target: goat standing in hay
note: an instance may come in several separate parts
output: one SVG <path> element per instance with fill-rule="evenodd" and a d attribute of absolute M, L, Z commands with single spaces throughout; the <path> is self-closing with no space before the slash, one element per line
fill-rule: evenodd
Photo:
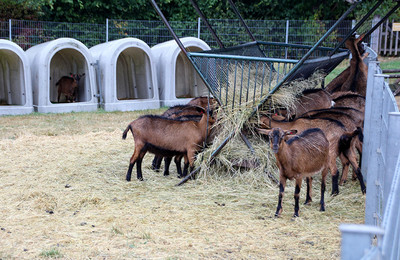
<path fill-rule="evenodd" d="M 274 128 L 278 127 L 287 130 L 294 129 L 298 131 L 304 131 L 310 128 L 320 128 L 325 134 L 330 143 L 329 151 L 330 165 L 329 169 L 332 176 L 332 195 L 337 195 L 339 191 L 338 181 L 339 173 L 336 163 L 336 158 L 339 157 L 343 165 L 344 165 L 350 162 L 353 168 L 356 169 L 356 174 L 359 181 L 362 193 L 365 194 L 366 188 L 361 171 L 356 160 L 356 158 L 352 148 L 354 144 L 353 139 L 354 137 L 359 135 L 360 129 L 357 129 L 350 133 L 343 124 L 338 120 L 327 118 L 297 118 L 292 121 L 278 121 L 271 119 L 266 116 L 260 116 L 260 126 L 268 128 Z"/>
<path fill-rule="evenodd" d="M 185 165 L 189 164 L 191 171 L 194 167 L 195 155 L 200 149 L 207 136 L 210 134 L 211 128 L 208 124 L 212 125 L 216 121 L 211 110 L 207 110 L 207 114 L 203 108 L 199 107 L 203 112 L 200 122 L 192 121 L 187 121 L 175 120 L 163 117 L 150 115 L 141 116 L 129 124 L 123 133 L 122 138 L 126 139 L 128 131 L 131 131 L 134 139 L 135 147 L 134 152 L 130 160 L 129 168 L 126 177 L 127 182 L 131 180 L 131 174 L 135 163 L 137 163 L 137 179 L 143 180 L 141 165 L 144 156 L 148 151 L 154 154 L 164 156 L 170 157 L 178 155 L 183 155 L 185 159 Z"/>
<path fill-rule="evenodd" d="M 280 171 L 279 198 L 275 216 L 280 216 L 282 211 L 282 201 L 287 179 L 295 179 L 296 183 L 294 196 L 295 202 L 294 213 L 294 217 L 299 217 L 299 201 L 302 179 L 305 177 L 309 178 L 322 170 L 321 190 L 320 211 L 325 211 L 324 197 L 326 186 L 326 177 L 329 167 L 329 143 L 322 130 L 318 128 L 313 128 L 303 131 L 299 136 L 289 137 L 298 131 L 295 130 L 285 131 L 280 128 L 273 128 L 269 130 L 263 129 L 258 129 L 258 132 L 269 136 L 270 145 L 275 155 L 277 165 Z M 310 186 L 307 184 L 307 194 L 306 203 L 311 201 L 311 194 Z"/>
<path fill-rule="evenodd" d="M 78 89 L 78 83 L 81 78 L 86 74 L 84 72 L 82 75 L 70 73 L 70 76 L 64 76 L 59 79 L 56 84 L 57 87 L 58 85 L 58 95 L 57 102 L 61 102 L 60 101 L 61 94 L 65 95 L 66 101 L 69 102 L 75 102 L 77 97 Z"/>
<path fill-rule="evenodd" d="M 187 105 L 178 105 L 171 107 L 162 114 L 161 115 L 162 117 L 166 117 L 171 119 L 200 121 L 202 116 L 203 111 L 199 111 L 198 107 L 202 107 L 205 110 L 209 108 L 214 111 L 217 107 L 217 103 L 215 99 L 211 97 L 203 96 L 199 96 L 201 97 L 196 97 L 189 101 Z M 185 164 L 184 172 L 182 175 L 181 165 L 182 155 L 178 155 L 173 158 L 177 168 L 179 178 L 184 177 L 186 174 L 187 169 Z M 155 155 L 152 164 L 152 170 L 159 171 L 163 157 L 159 155 Z M 165 164 L 164 169 L 164 176 L 169 175 L 169 166 L 172 160 L 172 157 L 165 157 L 164 160 Z"/>

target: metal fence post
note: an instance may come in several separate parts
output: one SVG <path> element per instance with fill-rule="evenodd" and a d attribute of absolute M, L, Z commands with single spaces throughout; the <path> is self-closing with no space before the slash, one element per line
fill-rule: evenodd
<path fill-rule="evenodd" d="M 108 42 L 109 34 L 108 36 L 109 30 L 109 20 L 110 19 L 106 18 L 106 42 Z"/>
<path fill-rule="evenodd" d="M 371 35 L 370 43 L 371 49 L 372 49 L 377 53 L 379 53 L 380 37 L 380 30 L 375 30 Z M 373 18 L 371 28 L 373 27 L 379 22 L 380 18 L 378 15 L 375 15 Z"/>
<path fill-rule="evenodd" d="M 9 40 L 12 41 L 12 21 L 13 20 L 9 19 Z"/>
<path fill-rule="evenodd" d="M 202 18 L 198 17 L 198 37 L 196 38 L 200 39 L 201 29 L 201 19 Z"/>
<path fill-rule="evenodd" d="M 384 198 L 388 198 L 389 194 L 391 188 L 397 160 L 399 154 L 400 146 L 400 135 L 398 130 L 400 127 L 400 114 L 395 112 L 390 112 L 388 118 L 388 129 L 392 129 L 392 131 L 388 131 L 387 139 L 386 156 L 386 165 L 387 165 L 385 173 L 384 186 Z M 387 204 L 387 200 L 385 199 L 385 208 Z"/>
<path fill-rule="evenodd" d="M 364 131 L 364 138 L 367 142 L 363 148 L 363 153 L 362 170 L 363 174 L 366 173 L 367 189 L 365 211 L 365 224 L 370 225 L 377 225 L 380 221 L 377 214 L 377 210 L 379 207 L 379 203 L 382 198 L 379 198 L 380 194 L 379 190 L 381 185 L 378 174 L 381 168 L 379 157 L 380 155 L 380 145 L 382 118 L 381 119 L 382 101 L 382 95 L 383 91 L 382 88 L 384 80 L 382 77 L 377 77 L 373 76 L 378 72 L 379 67 L 376 62 L 371 62 L 369 66 L 369 75 L 367 85 L 367 93 L 365 109 L 365 117 L 366 119 L 364 129 L 368 131 Z"/>
<path fill-rule="evenodd" d="M 289 20 L 286 20 L 286 32 L 285 39 L 285 43 L 288 44 L 289 38 Z M 288 48 L 285 48 L 285 59 L 287 59 L 287 56 Z"/>
<path fill-rule="evenodd" d="M 341 249 L 341 260 L 348 260 L 361 259 L 371 246 L 371 234 L 375 234 L 381 237 L 384 233 L 384 230 L 382 228 L 371 226 L 356 224 L 340 224 L 339 228 L 342 234 Z"/>

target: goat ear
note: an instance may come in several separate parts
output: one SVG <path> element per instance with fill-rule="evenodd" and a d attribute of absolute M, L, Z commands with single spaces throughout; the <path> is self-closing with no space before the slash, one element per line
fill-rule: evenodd
<path fill-rule="evenodd" d="M 202 114 L 206 112 L 205 109 L 199 106 L 195 106 L 197 111 Z"/>
<path fill-rule="evenodd" d="M 269 129 L 268 130 L 266 129 L 256 128 L 257 132 L 261 134 L 268 135 L 269 135 L 269 133 L 273 130 Z"/>
<path fill-rule="evenodd" d="M 295 135 L 297 132 L 298 131 L 294 129 L 292 130 L 285 131 L 285 133 L 283 134 L 288 135 Z"/>

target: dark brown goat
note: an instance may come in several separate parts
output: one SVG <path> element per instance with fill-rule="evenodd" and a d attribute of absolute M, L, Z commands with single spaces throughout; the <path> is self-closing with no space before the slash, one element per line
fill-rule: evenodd
<path fill-rule="evenodd" d="M 339 91 L 351 91 L 359 94 L 365 97 L 366 93 L 366 89 L 368 68 L 363 61 L 368 55 L 365 51 L 363 47 L 362 42 L 363 36 L 356 38 L 353 36 L 346 41 L 345 46 L 351 51 L 352 55 L 350 62 L 350 66 L 329 83 L 326 87 L 326 90 L 331 93 Z"/>
<path fill-rule="evenodd" d="M 61 94 L 64 94 L 67 102 L 72 102 L 76 101 L 77 94 L 78 88 L 78 83 L 81 78 L 85 75 L 85 73 L 81 75 L 77 74 L 75 75 L 71 73 L 70 76 L 64 76 L 62 77 L 57 81 L 56 86 L 58 86 L 58 95 L 57 102 L 60 102 L 60 98 Z"/>
<path fill-rule="evenodd" d="M 131 180 L 131 175 L 134 164 L 137 163 L 137 179 L 143 180 L 141 168 L 141 163 L 144 156 L 148 151 L 155 154 L 165 156 L 185 155 L 191 168 L 193 168 L 195 157 L 210 131 L 211 127 L 207 125 L 208 123 L 212 125 L 215 121 L 212 115 L 212 110 L 207 113 L 203 113 L 201 120 L 199 122 L 193 121 L 183 121 L 170 119 L 158 116 L 144 116 L 140 117 L 129 124 L 123 133 L 122 138 L 125 139 L 129 130 L 131 131 L 134 139 L 135 147 L 134 152 L 130 160 L 129 168 L 126 177 L 127 182 Z"/>
<path fill-rule="evenodd" d="M 331 97 L 329 93 L 323 89 L 308 89 L 303 91 L 300 97 L 296 100 L 294 108 L 289 111 L 281 110 L 277 112 L 288 119 L 292 119 L 298 117 L 303 114 L 311 110 L 322 109 L 330 108 L 333 104 Z"/>
<path fill-rule="evenodd" d="M 282 201 L 287 179 L 291 180 L 295 179 L 296 183 L 294 196 L 295 202 L 294 213 L 294 217 L 299 217 L 299 203 L 300 191 L 303 178 L 312 176 L 322 170 L 321 190 L 320 211 L 325 211 L 324 197 L 326 186 L 326 177 L 329 167 L 329 143 L 325 135 L 321 129 L 317 128 L 307 129 L 300 134 L 289 139 L 288 135 L 292 135 L 294 130 L 284 131 L 280 128 L 272 128 L 271 130 L 257 129 L 261 134 L 269 135 L 270 144 L 272 149 L 275 154 L 277 165 L 280 171 L 279 199 L 275 216 L 280 216 L 282 211 Z M 311 198 L 309 186 L 307 186 L 307 200 Z"/>
<path fill-rule="evenodd" d="M 343 136 L 350 137 L 355 135 L 355 133 L 359 134 L 359 129 L 353 132 L 349 132 L 343 124 L 338 120 L 326 118 L 296 118 L 295 120 L 287 122 L 283 121 L 276 121 L 264 116 L 260 116 L 261 126 L 269 128 L 278 127 L 287 130 L 294 129 L 298 131 L 304 131 L 310 128 L 320 128 L 325 134 L 329 142 L 330 171 L 332 176 L 332 194 L 339 194 L 338 179 L 339 173 L 336 164 L 336 158 L 339 157 L 343 165 L 349 162 L 356 168 L 356 175 L 359 180 L 362 192 L 365 193 L 366 188 L 364 183 L 362 174 L 357 162 L 355 154 L 351 153 L 353 149 L 350 149 L 352 138 L 344 139 L 348 142 L 338 145 Z"/>

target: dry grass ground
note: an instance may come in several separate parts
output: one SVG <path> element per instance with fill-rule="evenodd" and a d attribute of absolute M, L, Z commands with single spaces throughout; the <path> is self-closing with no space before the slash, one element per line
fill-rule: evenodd
<path fill-rule="evenodd" d="M 104 113 L 35 114 L 24 116 L 0 117 L 0 259 L 27 259 L 48 258 L 79 259 L 303 259 L 340 259 L 340 233 L 337 226 L 341 223 L 363 223 L 364 198 L 361 194 L 358 183 L 351 181 L 342 187 L 339 196 L 330 197 L 330 181 L 327 187 L 326 212 L 319 212 L 319 195 L 318 176 L 314 186 L 314 202 L 308 206 L 300 205 L 300 218 L 292 219 L 294 183 L 289 181 L 283 206 L 284 210 L 281 218 L 274 218 L 279 188 L 266 179 L 248 182 L 246 176 L 253 173 L 244 171 L 239 181 L 232 177 L 211 178 L 212 173 L 178 187 L 175 166 L 171 167 L 172 175 L 165 177 L 150 170 L 152 156 L 146 154 L 143 166 L 145 181 L 140 182 L 133 178 L 132 182 L 125 182 L 125 176 L 129 159 L 133 151 L 133 140 L 130 135 L 124 142 L 121 137 L 122 132 L 129 122 L 144 113 L 161 113 L 157 111 Z M 305 185 L 303 184 L 301 200 L 305 200 Z"/>

